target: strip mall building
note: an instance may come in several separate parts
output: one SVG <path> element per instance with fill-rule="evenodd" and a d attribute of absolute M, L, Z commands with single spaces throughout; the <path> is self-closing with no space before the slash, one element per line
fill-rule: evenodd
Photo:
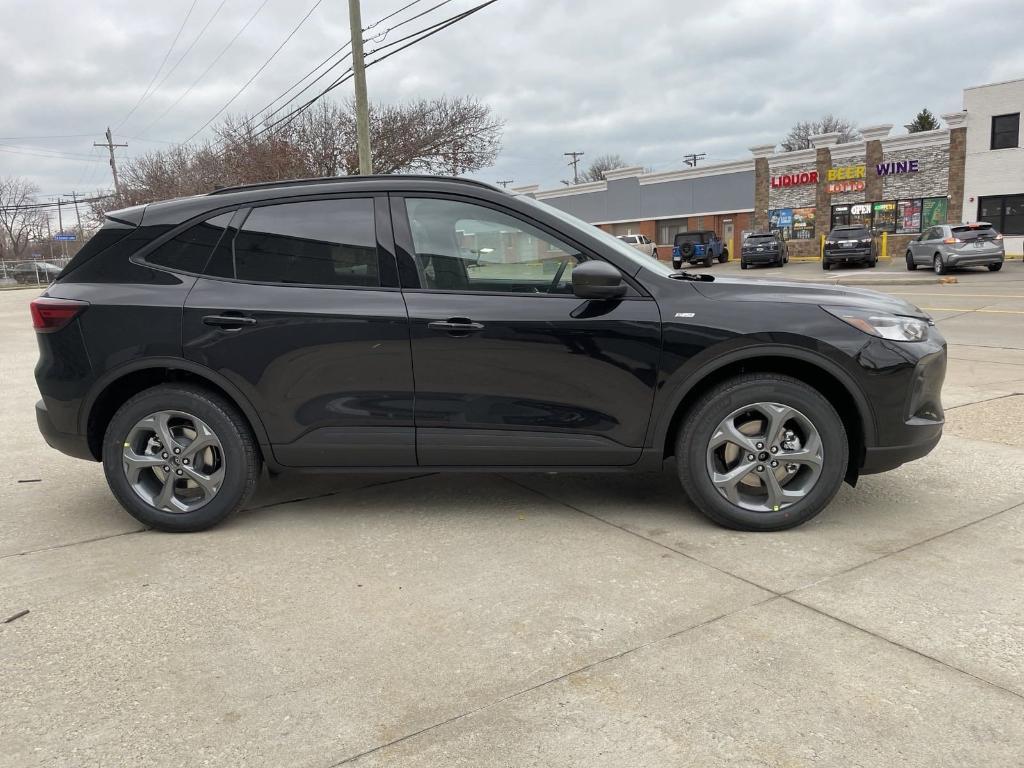
<path fill-rule="evenodd" d="M 658 244 L 659 258 L 668 259 L 676 232 L 713 229 L 729 246 L 730 255 L 736 255 L 743 235 L 753 231 L 777 230 L 789 241 L 791 256 L 818 257 L 822 237 L 835 225 L 862 223 L 879 235 L 886 232 L 887 256 L 901 258 L 908 242 L 929 227 L 940 223 L 979 220 L 992 221 L 1006 236 L 1007 255 L 1024 252 L 1024 155 L 1018 117 L 1024 105 L 1024 79 L 966 89 L 964 95 L 965 111 L 942 115 L 946 128 L 912 134 L 892 135 L 892 125 L 861 127 L 859 141 L 840 144 L 838 133 L 813 136 L 811 149 L 777 153 L 775 145 L 752 146 L 750 159 L 649 174 L 640 167 L 620 168 L 605 174 L 605 180 L 547 190 L 527 186 L 515 189 L 597 225 L 616 235 L 644 234 Z"/>

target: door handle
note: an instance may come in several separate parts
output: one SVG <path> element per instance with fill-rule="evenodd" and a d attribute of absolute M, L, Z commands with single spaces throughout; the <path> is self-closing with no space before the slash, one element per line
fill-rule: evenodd
<path fill-rule="evenodd" d="M 446 320 L 432 321 L 427 324 L 428 329 L 456 334 L 463 334 L 482 331 L 485 328 L 483 324 L 471 321 L 467 318 L 450 318 Z"/>
<path fill-rule="evenodd" d="M 236 315 L 209 315 L 202 318 L 204 324 L 222 328 L 226 330 L 238 330 L 244 326 L 249 326 L 257 324 L 257 320 L 255 318 Z"/>

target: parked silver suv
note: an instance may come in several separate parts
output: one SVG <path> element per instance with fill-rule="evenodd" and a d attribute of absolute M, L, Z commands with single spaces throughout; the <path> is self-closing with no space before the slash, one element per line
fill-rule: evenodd
<path fill-rule="evenodd" d="M 942 225 L 929 228 L 909 243 L 906 255 L 907 270 L 915 270 L 919 265 L 932 266 L 936 274 L 942 275 L 953 269 L 974 266 L 987 266 L 990 271 L 1001 270 L 1005 255 L 1002 236 L 987 221 L 954 225 Z"/>

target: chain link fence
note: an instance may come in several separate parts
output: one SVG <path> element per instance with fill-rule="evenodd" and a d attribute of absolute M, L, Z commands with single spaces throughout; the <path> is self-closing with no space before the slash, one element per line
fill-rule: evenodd
<path fill-rule="evenodd" d="M 61 257 L 46 260 L 33 260 L 11 261 L 0 260 L 0 288 L 27 286 L 44 288 L 51 284 L 69 260 Z"/>

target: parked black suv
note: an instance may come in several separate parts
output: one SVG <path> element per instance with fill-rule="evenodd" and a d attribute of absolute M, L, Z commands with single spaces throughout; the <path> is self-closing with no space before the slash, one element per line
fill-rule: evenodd
<path fill-rule="evenodd" d="M 855 263 L 864 264 L 870 268 L 875 268 L 878 258 L 876 248 L 871 232 L 863 226 L 857 225 L 848 225 L 833 228 L 826 237 L 824 244 L 822 266 L 824 270 L 829 270 L 834 265 L 842 263 Z"/>
<path fill-rule="evenodd" d="M 752 265 L 772 265 L 780 267 L 784 266 L 789 261 L 788 247 L 786 243 L 776 231 L 766 233 L 752 233 L 743 240 L 740 257 L 740 269 L 746 269 Z"/>
<path fill-rule="evenodd" d="M 926 315 L 904 301 L 861 289 L 692 276 L 671 269 L 591 226 L 546 205 L 470 180 L 393 176 L 288 182 L 243 187 L 116 212 L 31 308 L 39 346 L 37 422 L 49 445 L 75 457 L 101 461 L 114 496 L 138 519 L 155 528 L 178 531 L 208 528 L 245 503 L 264 465 L 272 471 L 468 470 L 533 471 L 658 470 L 673 455 L 683 486 L 699 509 L 723 526 L 772 531 L 803 523 L 828 505 L 842 481 L 895 467 L 929 452 L 941 437 L 945 343 Z"/>

